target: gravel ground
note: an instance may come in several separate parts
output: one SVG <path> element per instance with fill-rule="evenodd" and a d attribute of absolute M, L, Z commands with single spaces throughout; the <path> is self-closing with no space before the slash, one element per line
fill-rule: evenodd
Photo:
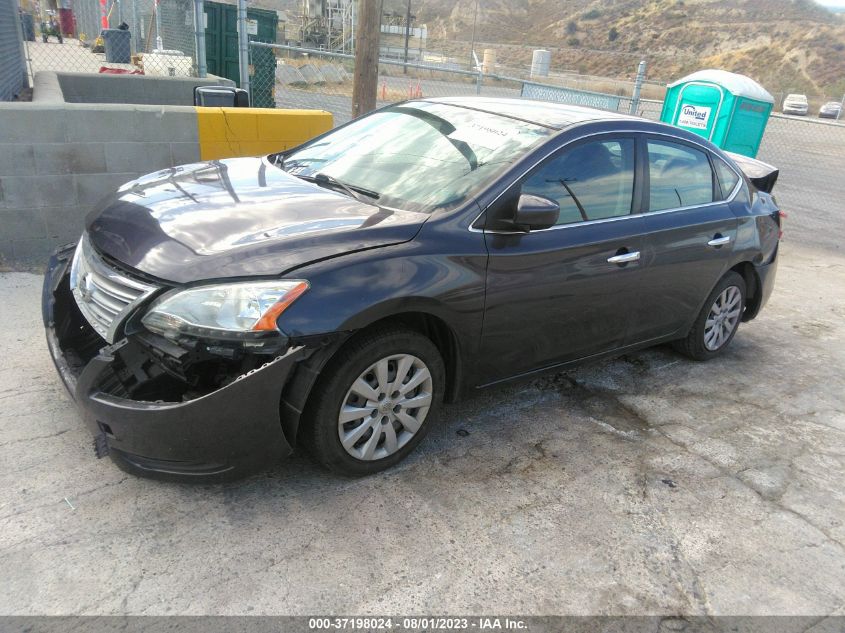
<path fill-rule="evenodd" d="M 448 408 L 428 439 L 407 462 L 388 472 L 361 480 L 334 479 L 296 455 L 270 472 L 234 484 L 213 486 L 167 484 L 126 476 L 107 460 L 94 460 L 91 442 L 50 363 L 39 321 L 39 277 L 22 272 L 0 275 L 0 437 L 0 614 L 307 614 L 311 613 L 736 614 L 845 615 L 845 307 L 845 257 L 787 241 L 783 246 L 775 296 L 757 321 L 743 325 L 729 352 L 715 362 L 693 363 L 662 347 L 550 377 L 493 390 Z"/>

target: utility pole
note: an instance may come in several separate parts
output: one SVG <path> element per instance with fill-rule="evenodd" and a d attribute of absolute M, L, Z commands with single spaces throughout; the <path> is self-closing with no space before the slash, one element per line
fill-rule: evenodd
<path fill-rule="evenodd" d="M 162 28 L 161 27 L 162 24 L 161 19 L 161 0 L 156 0 L 154 8 L 155 13 L 156 35 L 156 50 L 163 50 L 163 41 L 161 33 Z M 107 28 L 108 25 L 107 18 L 104 18 L 106 26 L 103 28 Z"/>
<path fill-rule="evenodd" d="M 470 71 L 473 67 L 474 63 L 474 47 L 476 32 L 476 28 L 478 12 L 478 0 L 476 0 L 475 3 L 474 15 L 472 31 L 471 40 L 471 49 L 470 54 L 469 65 Z"/>
<path fill-rule="evenodd" d="M 379 40 L 382 9 L 382 0 L 357 0 L 357 20 L 355 36 L 355 63 L 353 79 L 352 110 L 352 117 L 356 118 L 375 109 L 378 83 Z"/>
<path fill-rule="evenodd" d="M 407 74 L 407 67 L 408 57 L 411 17 L 411 0 L 408 0 L 407 6 L 406 21 L 405 35 L 404 46 L 404 59 L 405 65 L 403 69 L 404 74 Z"/>

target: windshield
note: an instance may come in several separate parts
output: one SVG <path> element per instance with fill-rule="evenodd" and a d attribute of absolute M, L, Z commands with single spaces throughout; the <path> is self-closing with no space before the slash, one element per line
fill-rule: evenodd
<path fill-rule="evenodd" d="M 454 208 L 469 199 L 494 177 L 515 161 L 528 149 L 556 131 L 543 126 L 507 117 L 434 102 L 414 102 L 389 107 L 357 120 L 302 148 L 279 158 L 282 169 L 294 175 L 326 182 L 326 176 L 372 196 L 380 205 L 418 211 Z"/>

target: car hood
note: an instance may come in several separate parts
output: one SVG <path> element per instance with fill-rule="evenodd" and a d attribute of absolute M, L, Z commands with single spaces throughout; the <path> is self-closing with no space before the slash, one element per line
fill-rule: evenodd
<path fill-rule="evenodd" d="M 161 279 L 180 283 L 219 278 L 261 275 L 277 275 L 309 262 L 365 249 L 409 241 L 414 237 L 429 214 L 381 208 L 289 175 L 262 158 L 236 158 L 164 169 L 128 183 L 100 204 L 85 221 L 93 246 L 125 265 Z"/>

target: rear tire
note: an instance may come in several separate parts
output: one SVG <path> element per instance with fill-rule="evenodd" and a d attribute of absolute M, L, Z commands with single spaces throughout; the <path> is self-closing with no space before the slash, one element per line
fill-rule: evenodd
<path fill-rule="evenodd" d="M 673 342 L 673 346 L 676 350 L 694 360 L 705 361 L 721 354 L 728 346 L 735 335 L 741 321 L 746 303 L 746 286 L 744 278 L 734 271 L 729 271 L 719 282 L 705 301 L 703 307 L 686 338 Z"/>
<path fill-rule="evenodd" d="M 360 476 L 375 473 L 390 467 L 405 458 L 423 439 L 440 409 L 445 388 L 445 370 L 443 360 L 436 346 L 426 337 L 411 329 L 392 326 L 359 334 L 343 347 L 324 370 L 313 388 L 300 429 L 302 444 L 315 460 L 334 473 L 349 476 Z"/>

